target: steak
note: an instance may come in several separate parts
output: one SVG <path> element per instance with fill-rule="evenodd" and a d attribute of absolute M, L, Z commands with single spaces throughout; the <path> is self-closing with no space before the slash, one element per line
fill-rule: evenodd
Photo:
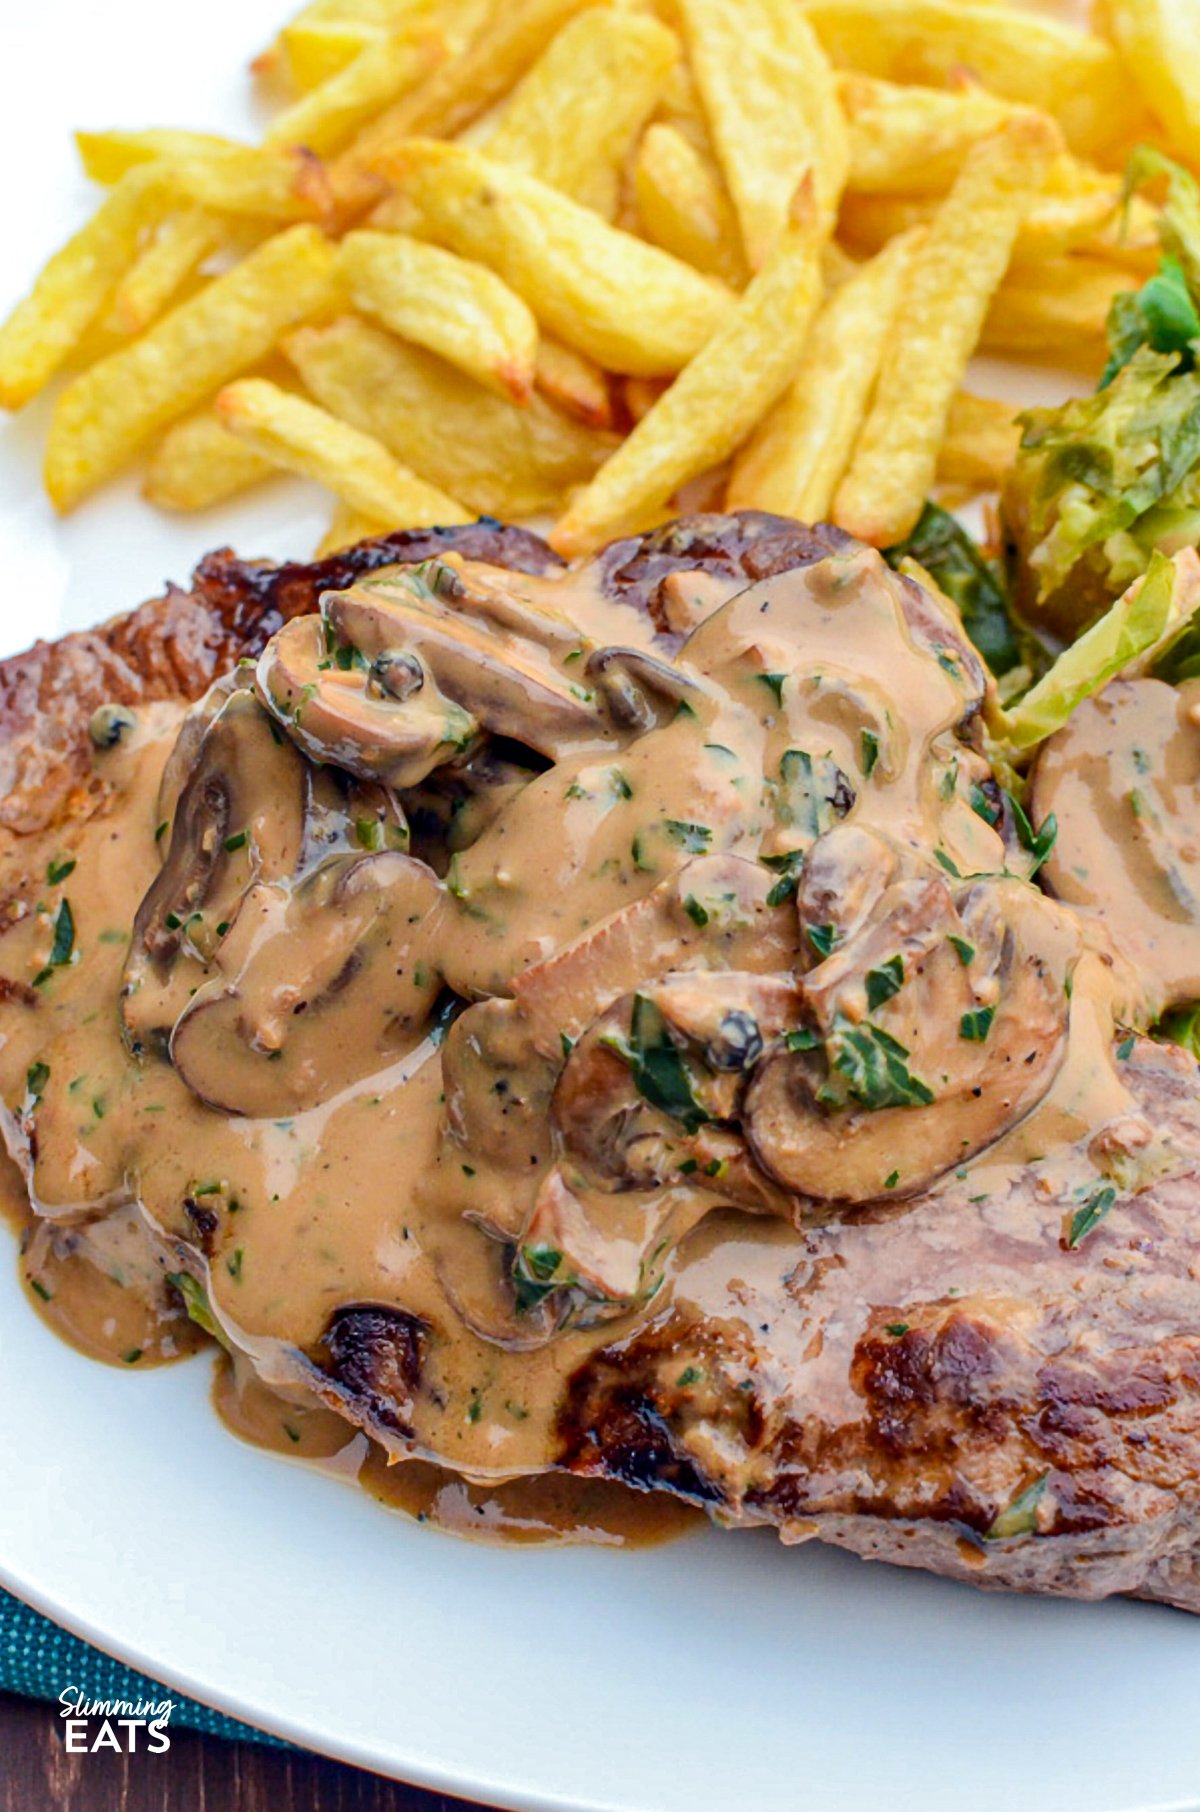
<path fill-rule="evenodd" d="M 1172 1169 L 1077 1236 L 1031 1166 L 1012 1164 L 982 1197 L 970 1182 L 828 1218 L 801 1231 L 780 1220 L 752 1243 L 739 1240 L 732 1210 L 711 1217 L 682 1266 L 669 1305 L 594 1349 L 571 1377 L 557 1414 L 557 1465 L 571 1472 L 674 1493 L 716 1511 L 725 1523 L 774 1525 L 788 1542 L 818 1538 L 870 1557 L 929 1569 L 979 1585 L 1092 1597 L 1124 1592 L 1200 1611 L 1200 1296 L 1193 1215 L 1200 1216 L 1200 1069 L 1185 1053 L 1141 1038 L 1122 1047 L 1123 1075 L 1140 1114 L 1175 1153 Z M 201 561 L 189 592 L 174 588 L 127 615 L 0 663 L 0 821 L 15 836 L 97 808 L 87 751 L 88 718 L 100 703 L 195 698 L 242 657 L 257 655 L 280 625 L 371 570 L 451 552 L 543 577 L 558 571 L 557 557 L 534 535 L 485 521 L 460 529 L 387 535 L 312 565 L 243 562 L 224 550 Z M 838 531 L 751 513 L 690 519 L 604 549 L 596 565 L 605 593 L 637 605 L 667 634 L 662 588 L 673 572 L 702 570 L 736 588 L 852 546 Z M 319 1364 L 346 1413 L 367 1427 L 404 1431 L 425 1358 L 424 1330 L 407 1315 L 366 1306 L 339 1310 Z"/>

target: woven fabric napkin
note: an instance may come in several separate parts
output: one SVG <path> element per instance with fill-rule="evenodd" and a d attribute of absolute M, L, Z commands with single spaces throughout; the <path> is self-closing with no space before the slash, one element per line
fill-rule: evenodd
<path fill-rule="evenodd" d="M 68 1687 L 93 1700 L 172 1699 L 171 1726 L 186 1726 L 210 1735 L 288 1747 L 282 1740 L 228 1717 L 129 1668 L 57 1626 L 8 1593 L 0 1589 L 0 1690 L 53 1701 Z"/>

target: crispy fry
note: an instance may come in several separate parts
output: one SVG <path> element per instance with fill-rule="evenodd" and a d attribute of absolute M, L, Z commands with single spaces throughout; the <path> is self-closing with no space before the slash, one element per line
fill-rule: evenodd
<path fill-rule="evenodd" d="M 1010 118 L 1015 105 L 970 83 L 951 90 L 896 83 L 848 70 L 838 77 L 839 93 L 850 129 L 849 189 L 877 195 L 943 195 L 952 184 L 967 150 Z"/>
<path fill-rule="evenodd" d="M 339 248 L 339 269 L 353 304 L 401 337 L 424 345 L 501 395 L 527 402 L 533 388 L 538 339 L 537 324 L 528 306 L 491 269 L 436 246 L 399 234 L 362 231 L 349 234 Z"/>
<path fill-rule="evenodd" d="M 388 525 L 357 513 L 340 499 L 335 505 L 329 526 L 314 550 L 313 558 L 319 560 L 368 538 L 388 532 Z"/>
<path fill-rule="evenodd" d="M 302 398 L 288 393 L 267 380 L 250 378 L 232 384 L 219 393 L 214 404 L 219 422 L 278 467 L 323 483 L 359 514 L 397 528 L 469 521 L 471 512 L 397 461 L 382 443 Z"/>
<path fill-rule="evenodd" d="M 158 320 L 144 336 L 84 372 L 61 394 L 54 411 L 46 450 L 45 481 L 55 507 L 65 511 L 132 458 L 148 438 L 204 399 L 211 391 L 266 355 L 282 331 L 330 305 L 335 295 L 334 251 L 314 226 L 300 225 L 271 238 L 236 267 L 211 281 L 202 291 Z"/>
<path fill-rule="evenodd" d="M 78 131 L 74 136 L 84 171 L 91 180 L 106 186 L 113 185 L 130 170 L 144 163 L 163 160 L 189 161 L 195 158 L 251 149 L 223 136 L 168 128 L 151 128 L 142 130 Z"/>
<path fill-rule="evenodd" d="M 328 409 L 375 436 L 429 480 L 449 490 L 475 511 L 519 518 L 557 509 L 566 490 L 590 478 L 616 444 L 612 436 L 595 433 L 562 416 L 536 394 L 524 409 L 494 395 L 420 347 L 406 345 L 355 318 L 346 316 L 327 327 L 302 328 L 287 338 L 285 349 L 309 391 Z"/>
<path fill-rule="evenodd" d="M 789 388 L 742 451 L 730 479 L 727 502 L 729 508 L 759 508 L 813 523 L 826 517 L 866 415 L 912 258 L 926 235 L 921 227 L 892 241 L 827 301 L 814 323 L 798 372 Z"/>
<path fill-rule="evenodd" d="M 945 435 L 938 453 L 937 475 L 939 482 L 974 491 L 998 488 L 1015 458 L 1021 435 L 1012 404 L 960 391 L 952 401 Z"/>
<path fill-rule="evenodd" d="M 1114 222 L 1120 208 L 1121 178 L 1087 165 L 1065 153 L 1053 161 L 1042 192 L 1034 199 L 1023 221 L 1013 251 L 1013 263 L 1034 265 L 1091 240 Z M 859 252 L 872 253 L 888 242 L 895 234 L 932 221 L 939 205 L 933 197 L 908 199 L 893 195 L 850 194 L 845 198 L 838 228 L 845 242 Z"/>
<path fill-rule="evenodd" d="M 1135 275 L 1110 262 L 1078 255 L 1044 260 L 1035 270 L 1014 269 L 995 297 L 984 326 L 981 343 L 983 351 L 1029 357 L 1047 357 L 1097 375 L 1105 360 L 1105 326 L 1114 295 L 1137 284 Z"/>
<path fill-rule="evenodd" d="M 974 146 L 915 259 L 905 289 L 897 331 L 889 341 L 874 403 L 835 501 L 835 521 L 866 540 L 885 547 L 904 538 L 914 525 L 935 478 L 937 455 L 953 398 L 981 332 L 988 306 L 1005 273 L 1019 226 L 1055 151 L 1055 131 L 1043 116 L 1031 112 L 1017 116 L 993 136 Z"/>
<path fill-rule="evenodd" d="M 532 177 L 465 147 L 431 140 L 409 140 L 380 161 L 401 192 L 417 205 L 431 234 L 462 255 L 490 265 L 529 304 L 540 323 L 556 337 L 610 370 L 636 375 L 670 374 L 682 368 L 707 340 L 732 306 L 730 291 L 663 252 L 607 224 L 594 213 Z"/>
<path fill-rule="evenodd" d="M 821 218 L 810 175 L 805 177 L 784 228 L 766 261 L 725 323 L 641 421 L 588 487 L 577 494 L 551 534 L 552 545 L 567 557 L 585 553 L 622 531 L 646 526 L 680 485 L 721 463 L 744 439 L 794 376 L 821 294 Z"/>
<path fill-rule="evenodd" d="M 280 34 L 279 47 L 291 85 L 302 95 L 308 94 L 338 74 L 370 45 L 385 35 L 385 28 L 361 19 L 329 20 L 306 20 L 301 18 L 284 27 Z"/>
<path fill-rule="evenodd" d="M 201 263 L 221 245 L 225 229 L 219 214 L 195 206 L 166 216 L 155 235 L 120 280 L 113 295 L 112 314 L 118 329 L 129 336 L 141 331 L 158 316 Z"/>
<path fill-rule="evenodd" d="M 1129 85 L 1112 45 L 1061 21 L 988 0 L 806 0 L 807 14 L 835 65 L 898 81 L 941 86 L 965 68 L 997 95 L 1046 110 L 1058 119 L 1072 148 L 1087 153 L 1115 140 L 1129 116 Z"/>
<path fill-rule="evenodd" d="M 414 133 L 456 135 L 498 102 L 534 61 L 554 33 L 585 4 L 585 0 L 508 0 L 486 15 L 461 53 L 441 65 L 412 93 L 388 108 L 361 133 L 336 162 L 332 172 L 335 197 L 344 216 L 351 219 L 379 196 L 378 162 L 381 155 Z"/>
<path fill-rule="evenodd" d="M 277 467 L 224 427 L 211 409 L 203 409 L 174 424 L 164 435 L 150 458 L 142 494 L 152 503 L 172 511 L 190 511 L 207 508 L 269 476 Z"/>
<path fill-rule="evenodd" d="M 1133 75 L 1149 111 L 1162 122 L 1175 149 L 1196 164 L 1200 164 L 1200 14 L 1193 0 L 1108 0 L 1108 18 L 1115 40 Z"/>
<path fill-rule="evenodd" d="M 0 407 L 16 410 L 36 394 L 71 353 L 107 299 L 111 287 L 133 263 L 144 235 L 161 210 L 164 194 L 161 177 L 153 170 L 128 171 L 90 220 L 45 265 L 28 296 L 18 303 L 0 330 Z"/>
<path fill-rule="evenodd" d="M 621 168 L 636 138 L 660 98 L 667 75 L 679 56 L 679 42 L 674 33 L 650 15 L 595 5 L 567 22 L 514 90 L 484 144 L 488 155 L 530 173 L 612 220 L 616 214 Z"/>
<path fill-rule="evenodd" d="M 538 342 L 535 379 L 537 390 L 552 403 L 576 420 L 596 429 L 610 429 L 613 424 L 612 401 L 606 376 L 601 368 L 575 351 L 543 336 Z"/>
<path fill-rule="evenodd" d="M 433 36 L 413 36 L 411 29 L 381 36 L 366 45 L 355 59 L 274 119 L 263 141 L 272 146 L 303 146 L 323 156 L 337 152 L 378 112 L 415 88 L 444 57 L 443 47 Z"/>
<path fill-rule="evenodd" d="M 813 171 L 818 208 L 830 225 L 835 215 L 849 164 L 848 136 L 829 62 L 795 0 L 679 0 L 689 53 L 716 149 L 739 219 L 750 268 L 759 268 L 782 227 L 795 186 L 806 169 Z"/>
<path fill-rule="evenodd" d="M 645 235 L 670 254 L 739 289 L 744 287 L 748 273 L 737 220 L 731 202 L 718 175 L 698 149 L 674 126 L 659 122 L 650 126 L 642 137 L 634 166 L 634 184 L 640 223 Z"/>

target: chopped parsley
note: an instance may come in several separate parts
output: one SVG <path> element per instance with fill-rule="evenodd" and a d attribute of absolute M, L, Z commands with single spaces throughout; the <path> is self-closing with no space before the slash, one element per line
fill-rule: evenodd
<path fill-rule="evenodd" d="M 930 1104 L 935 1096 L 925 1083 L 911 1074 L 906 1063 L 908 1048 L 870 1022 L 858 1026 L 839 1014 L 826 1046 L 832 1070 L 844 1079 L 844 1091 L 828 1081 L 818 1096 L 825 1105 L 843 1106 L 842 1093 L 851 1101 L 869 1110 Z"/>
<path fill-rule="evenodd" d="M 905 972 L 903 958 L 900 954 L 896 954 L 878 967 L 868 971 L 866 975 L 866 990 L 868 1010 L 872 1012 L 896 994 L 903 985 Z"/>
<path fill-rule="evenodd" d="M 615 1036 L 605 1038 L 603 1042 L 626 1062 L 631 1071 L 636 1088 L 645 1100 L 693 1133 L 710 1120 L 710 1116 L 696 1096 L 691 1074 L 682 1054 L 671 1038 L 666 1022 L 656 1004 L 640 992 L 634 998 L 628 1042 Z"/>
<path fill-rule="evenodd" d="M 1079 1246 L 1107 1215 L 1117 1200 L 1117 1190 L 1111 1185 L 1104 1185 L 1092 1193 L 1080 1208 L 1072 1215 L 1066 1238 L 1066 1245 L 1069 1250 Z"/>
<path fill-rule="evenodd" d="M 75 926 L 70 901 L 64 897 L 59 907 L 54 924 L 54 936 L 51 951 L 46 964 L 34 979 L 34 986 L 40 986 L 49 979 L 53 971 L 70 963 L 75 945 Z"/>
<path fill-rule="evenodd" d="M 59 884 L 73 872 L 76 866 L 76 859 L 72 857 L 65 857 L 50 860 L 47 869 L 47 879 L 49 884 L 53 886 Z"/>
<path fill-rule="evenodd" d="M 995 1014 L 995 1009 L 993 1005 L 969 1011 L 960 1017 L 959 1036 L 966 1041 L 981 1043 L 987 1040 Z"/>
<path fill-rule="evenodd" d="M 861 764 L 864 777 L 869 779 L 873 773 L 878 762 L 881 748 L 879 735 L 872 730 L 864 729 L 861 733 Z"/>

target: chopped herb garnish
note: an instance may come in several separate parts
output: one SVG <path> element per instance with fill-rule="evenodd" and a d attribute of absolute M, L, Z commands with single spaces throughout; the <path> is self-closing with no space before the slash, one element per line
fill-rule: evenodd
<path fill-rule="evenodd" d="M 756 677 L 772 692 L 777 705 L 782 705 L 783 689 L 787 675 L 783 673 L 762 673 Z"/>
<path fill-rule="evenodd" d="M 684 909 L 688 916 L 697 927 L 704 928 L 709 922 L 709 913 L 702 903 L 693 895 L 688 894 L 684 901 Z"/>
<path fill-rule="evenodd" d="M 244 1249 L 238 1246 L 226 1261 L 226 1268 L 230 1276 L 236 1281 L 240 1281 L 242 1275 L 244 1255 Z"/>
<path fill-rule="evenodd" d="M 806 927 L 806 935 L 813 949 L 823 958 L 828 958 L 838 940 L 838 932 L 836 926 L 829 924 L 820 924 Z"/>
<path fill-rule="evenodd" d="M 287 1422 L 282 1422 L 281 1425 L 285 1433 L 294 1444 L 299 1444 L 301 1437 L 300 1432 Z"/>
<path fill-rule="evenodd" d="M 665 819 L 664 826 L 670 838 L 691 853 L 702 853 L 706 851 L 711 841 L 712 833 L 710 827 L 699 823 L 669 819 Z"/>
<path fill-rule="evenodd" d="M 224 840 L 224 848 L 228 853 L 233 853 L 245 847 L 249 839 L 249 832 L 246 828 L 227 836 Z"/>
<path fill-rule="evenodd" d="M 884 1180 L 884 1187 L 889 1190 L 894 1189 L 897 1185 L 900 1179 L 900 1171 L 894 1168 Z"/>
<path fill-rule="evenodd" d="M 173 911 L 169 911 L 165 914 L 164 923 L 168 930 L 177 930 L 182 927 L 183 921 L 181 917 Z"/>
<path fill-rule="evenodd" d="M 881 748 L 879 735 L 871 730 L 864 729 L 861 733 L 861 764 L 864 777 L 869 779 L 873 773 L 878 762 Z"/>
<path fill-rule="evenodd" d="M 556 1249 L 545 1246 L 522 1246 L 517 1251 L 513 1262 L 512 1279 L 517 1313 L 524 1314 L 538 1306 L 560 1281 L 558 1273 L 562 1263 L 562 1253 Z"/>
<path fill-rule="evenodd" d="M 135 1364 L 143 1357 L 143 1349 L 139 1347 L 134 1347 L 122 1354 L 122 1358 L 123 1362 L 130 1365 Z"/>
<path fill-rule="evenodd" d="M 684 1388 L 704 1380 L 704 1373 L 702 1369 L 693 1365 L 688 1365 L 677 1379 L 677 1387 Z"/>
<path fill-rule="evenodd" d="M 845 1094 L 852 1102 L 871 1110 L 901 1106 L 929 1105 L 935 1096 L 925 1083 L 911 1074 L 904 1060 L 909 1055 L 907 1047 L 870 1022 L 858 1026 L 839 1014 L 827 1046 L 832 1069 L 845 1079 Z M 827 1105 L 843 1105 L 839 1091 L 828 1082 L 820 1092 L 820 1099 Z"/>
<path fill-rule="evenodd" d="M 955 879 L 963 879 L 961 872 L 954 861 L 940 846 L 933 851 L 935 859 L 943 869 Z"/>
<path fill-rule="evenodd" d="M 905 970 L 901 954 L 896 954 L 878 967 L 868 971 L 866 975 L 866 990 L 868 1010 L 872 1012 L 896 994 L 903 985 Z"/>
<path fill-rule="evenodd" d="M 42 1300 L 47 1303 L 53 1300 L 53 1294 L 39 1279 L 30 1277 L 28 1281 L 33 1292 Z"/>
<path fill-rule="evenodd" d="M 1039 828 L 1035 831 L 1023 807 L 1010 792 L 1008 797 L 1013 814 L 1020 844 L 1034 857 L 1028 878 L 1033 878 L 1048 859 L 1054 848 L 1058 833 L 1057 820 L 1053 813 L 1049 814 Z"/>
<path fill-rule="evenodd" d="M 765 856 L 760 858 L 764 866 L 777 873 L 779 878 L 767 894 L 766 903 L 769 907 L 779 906 L 795 895 L 804 864 L 804 851 L 796 850 L 777 856 Z"/>
<path fill-rule="evenodd" d="M 154 833 L 154 838 L 156 842 L 161 841 L 168 829 L 168 820 L 163 820 L 158 825 Z"/>
<path fill-rule="evenodd" d="M 565 1032 L 560 1032 L 560 1043 L 564 1059 L 569 1058 L 576 1042 L 572 1037 Z"/>
<path fill-rule="evenodd" d="M 682 1054 L 671 1038 L 666 1022 L 656 1004 L 641 993 L 634 995 L 629 1041 L 611 1037 L 603 1041 L 629 1065 L 637 1089 L 646 1101 L 683 1125 L 688 1132 L 695 1132 L 711 1118 L 696 1097 L 690 1072 Z"/>
<path fill-rule="evenodd" d="M 53 943 L 46 965 L 35 978 L 34 986 L 39 986 L 48 980 L 53 970 L 68 965 L 71 960 L 75 942 L 75 929 L 73 915 L 69 899 L 63 898 L 55 918 Z"/>
<path fill-rule="evenodd" d="M 985 1540 L 1005 1539 L 1033 1532 L 1036 1528 L 1038 1507 L 1044 1495 L 1049 1476 L 1048 1472 L 1042 1474 L 1013 1498 L 1009 1504 L 998 1514 L 985 1534 Z"/>
<path fill-rule="evenodd" d="M 382 822 L 378 818 L 364 817 L 355 820 L 355 836 L 358 843 L 365 851 L 376 852 L 384 848 L 384 834 Z"/>
<path fill-rule="evenodd" d="M 948 940 L 956 951 L 963 966 L 969 966 L 976 953 L 975 948 L 968 940 L 955 934 L 949 934 Z"/>
<path fill-rule="evenodd" d="M 631 846 L 631 855 L 633 863 L 635 869 L 641 872 L 653 872 L 654 864 L 646 860 L 642 839 L 640 834 L 634 837 Z"/>
<path fill-rule="evenodd" d="M 472 1424 L 477 1424 L 482 1416 L 482 1399 L 479 1387 L 472 1387 L 472 1390 L 467 1412 L 467 1419 Z"/>
<path fill-rule="evenodd" d="M 1107 1215 L 1117 1200 L 1117 1190 L 1111 1185 L 1105 1185 L 1095 1191 L 1079 1209 L 1072 1215 L 1066 1241 L 1067 1249 L 1075 1249 L 1092 1232 Z"/>
<path fill-rule="evenodd" d="M 819 1035 L 815 1030 L 807 1027 L 802 1027 L 786 1033 L 784 1042 L 788 1051 L 793 1053 L 810 1051 L 818 1047 L 821 1042 Z"/>
<path fill-rule="evenodd" d="M 1127 1061 L 1135 1048 L 1136 1040 L 1136 1034 L 1129 1034 L 1117 1048 L 1116 1054 L 1119 1061 Z"/>
<path fill-rule="evenodd" d="M 50 860 L 47 869 L 47 880 L 50 885 L 57 885 L 67 878 L 74 870 L 77 860 L 73 857 L 64 857 Z"/>
<path fill-rule="evenodd" d="M 37 1060 L 27 1068 L 27 1087 L 35 1102 L 40 1100 L 50 1076 L 50 1067 L 43 1061 Z"/>
<path fill-rule="evenodd" d="M 898 1338 L 902 1336 L 909 1331 L 909 1324 L 905 1322 L 894 1322 L 885 1325 L 885 1331 L 891 1336 Z"/>
<path fill-rule="evenodd" d="M 614 768 L 610 770 L 610 779 L 611 789 L 615 797 L 626 800 L 633 798 L 633 788 L 626 775 L 620 769 Z"/>
<path fill-rule="evenodd" d="M 995 1014 L 994 1005 L 968 1011 L 961 1016 L 959 1032 L 961 1038 L 967 1041 L 981 1043 L 987 1040 Z"/>

